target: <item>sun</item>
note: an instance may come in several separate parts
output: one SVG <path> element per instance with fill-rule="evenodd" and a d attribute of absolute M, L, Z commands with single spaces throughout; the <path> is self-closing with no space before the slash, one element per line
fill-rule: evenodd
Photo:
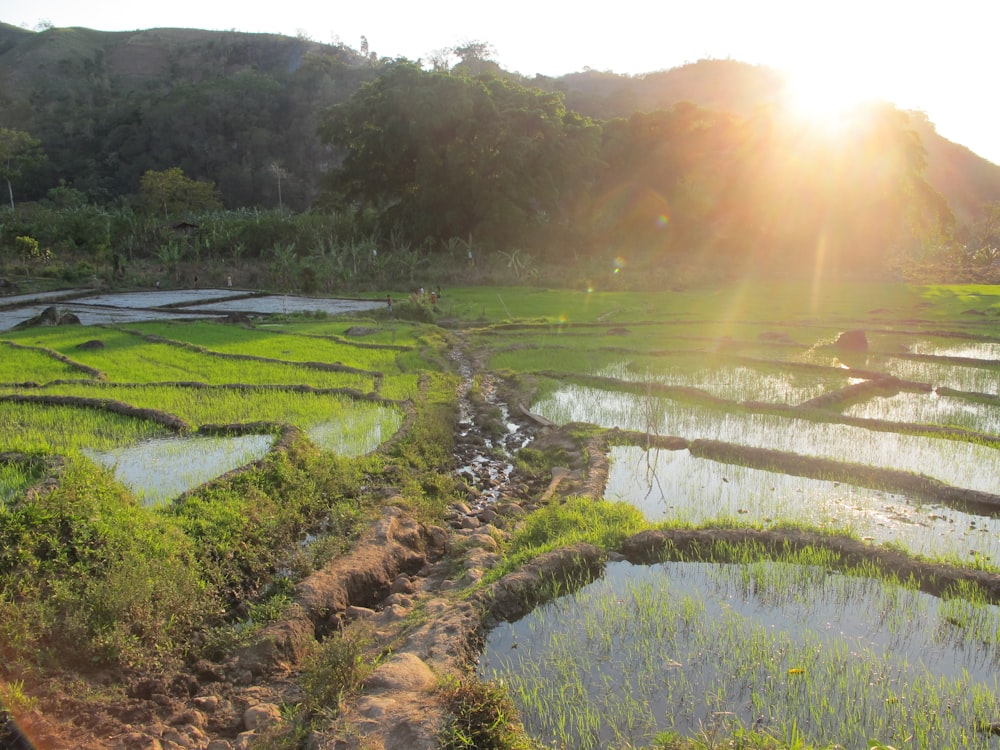
<path fill-rule="evenodd" d="M 841 130 L 851 122 L 852 116 L 861 105 L 873 98 L 865 85 L 839 69 L 796 70 L 788 74 L 783 103 L 790 115 L 811 125 L 834 131 Z"/>

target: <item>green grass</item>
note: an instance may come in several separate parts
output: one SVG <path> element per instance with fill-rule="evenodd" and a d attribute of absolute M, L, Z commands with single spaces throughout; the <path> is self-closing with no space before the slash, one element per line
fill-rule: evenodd
<path fill-rule="evenodd" d="M 137 419 L 95 409 L 27 403 L 0 402 L 0 433 L 3 449 L 29 453 L 60 454 L 75 454 L 83 449 L 106 450 L 169 434 L 162 425 L 150 421 Z"/>
<path fill-rule="evenodd" d="M 21 340 L 59 352 L 74 361 L 101 371 L 105 380 L 125 383 L 199 382 L 211 384 L 244 383 L 257 385 L 295 383 L 321 388 L 349 387 L 367 392 L 373 389 L 373 377 L 364 375 L 323 370 L 301 364 L 274 362 L 257 362 L 219 357 L 169 344 L 149 342 L 136 335 L 110 329 L 53 328 L 48 330 L 27 332 Z M 79 349 L 79 344 L 96 339 L 104 342 L 104 349 Z"/>
<path fill-rule="evenodd" d="M 386 436 L 390 435 L 401 420 L 393 408 L 335 393 L 320 393 L 262 388 L 225 388 L 219 387 L 193 388 L 155 385 L 135 386 L 118 386 L 111 384 L 93 385 L 61 385 L 28 392 L 34 395 L 66 395 L 98 399 L 115 399 L 143 408 L 164 410 L 196 426 L 206 424 L 243 424 L 261 421 L 294 425 L 306 430 L 328 424 L 342 424 L 346 432 L 354 422 L 368 422 L 368 413 L 385 414 L 381 419 L 387 425 Z"/>
<path fill-rule="evenodd" d="M 396 370 L 395 361 L 398 352 L 390 349 L 377 349 L 355 346 L 348 342 L 315 336 L 275 332 L 269 329 L 236 327 L 224 324 L 203 322 L 180 325 L 142 324 L 135 329 L 161 337 L 202 347 L 218 353 L 248 355 L 293 362 L 339 363 L 352 368 L 374 372 L 392 372 Z"/>
<path fill-rule="evenodd" d="M 55 357 L 51 352 L 21 349 L 6 345 L 8 343 L 0 339 L 0 384 L 11 384 L 29 382 L 43 384 L 57 379 L 90 378 L 91 374 Z"/>

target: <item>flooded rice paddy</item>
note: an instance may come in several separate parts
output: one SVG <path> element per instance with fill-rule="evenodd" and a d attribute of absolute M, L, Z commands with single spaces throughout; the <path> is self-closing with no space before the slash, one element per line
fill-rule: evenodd
<path fill-rule="evenodd" d="M 764 730 L 778 738 L 865 749 L 869 740 L 907 747 L 998 747 L 998 738 L 980 729 L 1000 718 L 998 632 L 1000 617 L 996 608 L 959 599 L 945 600 L 871 579 L 837 574 L 823 567 L 770 563 L 739 565 L 680 563 L 640 566 L 622 562 L 609 564 L 600 580 L 544 605 L 515 623 L 500 625 L 489 634 L 477 671 L 482 678 L 502 681 L 517 704 L 528 732 L 546 746 L 582 749 L 648 745 L 659 731 L 726 736 L 737 728 Z"/>
<path fill-rule="evenodd" d="M 983 445 L 889 432 L 874 433 L 866 428 L 834 423 L 827 423 L 767 414 L 728 412 L 676 402 L 671 400 L 561 383 L 555 391 L 533 404 L 532 410 L 555 423 L 586 422 L 608 428 L 617 428 L 694 439 L 710 439 L 750 446 L 763 446 L 780 451 L 926 475 L 957 487 L 993 492 L 1000 488 L 1000 450 Z"/>
<path fill-rule="evenodd" d="M 295 389 L 353 389 L 365 394 L 377 389 L 383 374 L 345 367 L 338 360 L 351 355 L 351 347 L 314 338 L 283 336 L 281 349 L 265 335 L 212 323 L 203 324 L 208 347 L 188 346 L 184 341 L 147 340 L 139 332 L 91 325 L 137 324 L 152 321 L 207 318 L 233 312 L 256 317 L 277 314 L 362 312 L 383 307 L 385 302 L 269 295 L 230 289 L 179 289 L 102 294 L 79 290 L 0 298 L 0 329 L 11 329 L 55 303 L 60 311 L 75 313 L 83 325 L 36 328 L 12 335 L 3 351 L 17 354 L 0 359 L 0 378 L 12 400 L 26 395 L 49 403 L 0 403 L 0 427 L 19 437 L 11 443 L 22 451 L 81 452 L 108 468 L 146 504 L 163 503 L 213 478 L 264 456 L 274 441 L 270 433 L 236 437 L 168 436 L 157 420 L 134 419 L 109 412 L 100 406 L 107 400 L 183 420 L 189 425 L 266 423 L 298 425 L 318 447 L 351 457 L 370 452 L 398 430 L 404 419 L 399 407 L 353 399 L 347 395 L 301 392 Z M 0 475 L 0 498 L 17 493 L 27 484 L 14 463 Z M 366 350 L 365 361 L 391 368 L 396 353 Z M 244 351 L 228 352 L 234 341 L 245 341 Z"/>
<path fill-rule="evenodd" d="M 153 505 L 163 503 L 226 472 L 263 457 L 270 450 L 274 437 L 265 433 L 231 437 L 176 437 L 153 440 L 130 446 L 101 451 L 83 451 L 84 454 L 99 464 L 113 470 L 117 480 L 128 487 L 144 505 Z"/>
<path fill-rule="evenodd" d="M 646 566 L 610 562 L 599 580 L 545 604 L 517 622 L 501 624 L 488 635 L 477 673 L 505 684 L 532 736 L 545 746 L 583 748 L 648 746 L 661 731 L 728 743 L 736 730 L 763 731 L 786 742 L 866 749 L 874 741 L 897 747 L 1000 747 L 1000 612 L 972 589 L 940 598 L 886 581 L 764 559 L 747 565 L 675 562 Z M 793 331 L 778 344 L 722 342 L 732 357 L 687 351 L 653 357 L 625 351 L 609 363 L 606 351 L 594 352 L 595 366 L 570 369 L 586 355 L 566 359 L 565 379 L 539 366 L 544 382 L 531 410 L 558 424 L 578 422 L 641 434 L 709 440 L 930 477 L 957 488 L 1000 494 L 1000 451 L 989 442 L 1000 430 L 1000 343 L 887 331 L 870 334 L 871 352 L 834 352 L 830 339 L 795 345 Z M 885 545 L 928 559 L 992 568 L 1000 562 L 1000 516 L 910 495 L 701 458 L 688 451 L 610 446 L 605 499 L 633 504 L 653 523 L 701 526 L 805 527 L 853 536 L 874 547 Z M 881 374 L 911 382 L 899 391 L 855 391 L 839 402 L 838 391 Z M 672 399 L 641 388 L 645 383 L 694 389 L 726 403 L 711 404 L 687 392 Z M 944 440 L 951 427 L 981 436 Z M 597 386 L 573 382 L 575 376 L 607 379 Z M 787 407 L 782 414 L 768 413 L 768 403 Z M 800 415 L 787 408 L 811 402 Z"/>
<path fill-rule="evenodd" d="M 85 290 L 0 297 L 0 331 L 10 329 L 40 314 L 49 306 L 56 305 L 60 311 L 75 314 L 83 325 L 108 324 L 112 325 L 171 319 L 205 319 L 231 313 L 262 315 L 301 313 L 337 314 L 382 309 L 385 301 L 314 298 L 289 295 L 265 295 L 229 289 L 176 289 L 103 294 L 89 293 Z"/>
<path fill-rule="evenodd" d="M 767 527 L 786 523 L 809 525 L 833 532 L 847 532 L 875 544 L 893 543 L 927 557 L 943 556 L 966 561 L 1000 561 L 1000 518 L 971 513 L 895 493 L 855 486 L 845 482 L 827 481 L 719 462 L 691 455 L 687 450 L 650 450 L 618 445 L 610 450 L 610 467 L 604 499 L 625 501 L 639 508 L 650 521 L 701 525 L 742 523 Z"/>

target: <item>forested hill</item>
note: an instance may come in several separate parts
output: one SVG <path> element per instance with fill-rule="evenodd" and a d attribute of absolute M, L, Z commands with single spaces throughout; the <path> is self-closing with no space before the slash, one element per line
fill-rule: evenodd
<path fill-rule="evenodd" d="M 275 205 L 279 196 L 269 165 L 279 162 L 289 175 L 282 189 L 285 204 L 304 209 L 316 195 L 319 177 L 334 156 L 320 144 L 316 132 L 318 114 L 328 106 L 345 100 L 385 62 L 373 52 L 278 35 L 176 29 L 112 32 L 73 28 L 36 32 L 0 23 L 0 126 L 23 130 L 42 140 L 50 174 L 37 174 L 35 184 L 26 186 L 28 197 L 41 196 L 56 176 L 100 199 L 134 192 L 144 171 L 179 166 L 190 177 L 215 181 L 227 205 Z M 775 70 L 729 60 L 704 60 L 678 68 L 635 77 L 591 70 L 555 78 L 540 76 L 520 83 L 562 93 L 568 108 L 599 120 L 668 108 L 679 101 L 690 101 L 704 107 L 743 114 L 779 98 L 784 81 Z M 929 154 L 929 181 L 946 196 L 959 219 L 971 219 L 984 203 L 1000 200 L 1000 168 L 939 136 L 924 118 L 918 128 Z"/>
<path fill-rule="evenodd" d="M 100 200 L 135 193 L 143 172 L 180 166 L 189 177 L 214 181 L 228 206 L 272 206 L 279 202 L 269 164 L 280 163 L 289 175 L 282 188 L 285 204 L 304 209 L 315 196 L 318 178 L 330 158 L 316 136 L 318 112 L 344 99 L 376 73 L 371 61 L 345 46 L 332 46 L 280 35 L 169 29 L 109 33 L 74 27 L 33 32 L 0 23 L 0 126 L 26 131 L 41 141 L 49 170 L 34 173 L 34 183 L 21 186 L 26 198 L 41 196 L 59 178 Z"/>

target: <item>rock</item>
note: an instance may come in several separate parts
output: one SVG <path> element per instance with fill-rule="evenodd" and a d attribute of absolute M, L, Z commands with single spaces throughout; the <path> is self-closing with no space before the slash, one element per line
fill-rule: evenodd
<path fill-rule="evenodd" d="M 345 614 L 349 620 L 362 619 L 369 619 L 375 616 L 375 610 L 365 607 L 352 605 L 347 607 Z"/>
<path fill-rule="evenodd" d="M 68 312 L 61 312 L 54 306 L 50 306 L 38 315 L 20 323 L 14 328 L 19 329 L 34 327 L 54 326 L 65 325 L 80 325 L 80 319 L 74 313 Z"/>
<path fill-rule="evenodd" d="M 76 345 L 76 349 L 87 350 L 91 350 L 104 349 L 106 344 L 102 341 L 97 339 L 93 339 Z"/>
<path fill-rule="evenodd" d="M 464 529 L 473 529 L 478 528 L 481 524 L 478 518 L 471 516 L 463 516 L 459 522 L 459 528 Z"/>
<path fill-rule="evenodd" d="M 205 714 L 200 711 L 191 709 L 171 716 L 167 723 L 174 725 L 188 725 L 202 729 L 206 726 L 207 722 Z"/>
<path fill-rule="evenodd" d="M 391 594 L 408 594 L 413 593 L 414 587 L 410 578 L 405 574 L 401 574 L 395 578 L 389 590 Z"/>
<path fill-rule="evenodd" d="M 229 741 L 222 739 L 214 739 L 206 746 L 205 750 L 232 750 L 232 745 Z"/>
<path fill-rule="evenodd" d="M 833 345 L 837 348 L 845 351 L 860 352 L 868 352 L 868 344 L 866 335 L 864 331 L 859 329 L 841 332 Z"/>
<path fill-rule="evenodd" d="M 193 703 L 200 709 L 208 713 L 214 713 L 220 704 L 220 697 L 215 695 L 208 695 L 195 697 Z"/>
<path fill-rule="evenodd" d="M 244 727 L 249 731 L 254 731 L 260 728 L 264 728 L 281 720 L 280 708 L 277 705 L 269 703 L 261 703 L 249 707 L 244 711 L 243 718 Z"/>
<path fill-rule="evenodd" d="M 411 653 L 400 653 L 379 666 L 365 681 L 365 687 L 371 690 L 407 690 L 412 691 L 432 689 L 436 684 L 436 678 L 428 665 L 416 655 Z"/>

